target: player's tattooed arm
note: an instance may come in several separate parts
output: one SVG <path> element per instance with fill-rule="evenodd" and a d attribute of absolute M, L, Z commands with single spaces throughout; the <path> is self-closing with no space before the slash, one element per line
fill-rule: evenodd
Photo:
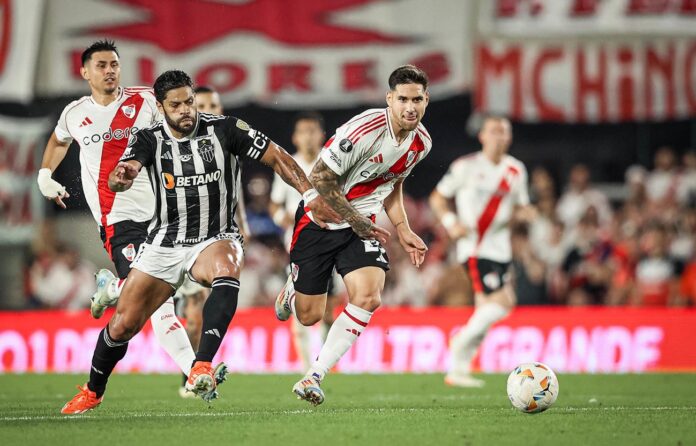
<path fill-rule="evenodd" d="M 312 185 L 302 169 L 292 157 L 281 147 L 272 142 L 268 149 L 261 158 L 261 161 L 268 165 L 280 176 L 282 180 L 293 187 L 302 194 L 307 206 L 311 209 L 315 222 L 322 227 L 326 227 L 325 222 L 338 223 L 341 221 L 340 215 L 321 197 L 317 197 L 313 190 Z M 305 193 L 312 190 L 315 198 L 308 198 Z"/>
<path fill-rule="evenodd" d="M 274 143 L 270 143 L 269 147 L 263 156 L 261 160 L 272 168 L 281 178 L 284 182 L 292 186 L 302 194 L 313 187 L 307 177 L 295 160 L 281 147 Z"/>
<path fill-rule="evenodd" d="M 339 184 L 339 176 L 331 169 L 319 158 L 312 171 L 311 175 L 311 179 L 317 191 L 332 208 L 347 222 L 348 222 L 356 234 L 362 238 L 370 239 L 374 238 L 382 243 L 386 243 L 389 236 L 389 232 L 373 223 L 370 219 L 360 214 L 350 203 L 344 195 Z"/>

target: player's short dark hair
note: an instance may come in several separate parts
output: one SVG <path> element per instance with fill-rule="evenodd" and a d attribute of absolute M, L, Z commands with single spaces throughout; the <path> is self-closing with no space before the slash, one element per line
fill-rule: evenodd
<path fill-rule="evenodd" d="M 180 70 L 169 70 L 161 74 L 155 81 L 153 87 L 156 98 L 158 102 L 163 103 L 168 91 L 178 88 L 187 86 L 193 89 L 194 87 L 192 80 L 188 74 Z"/>
<path fill-rule="evenodd" d="M 313 121 L 319 124 L 320 128 L 325 132 L 324 120 L 321 114 L 315 111 L 304 111 L 297 114 L 294 121 L 296 127 L 298 122 L 306 120 L 309 121 Z"/>
<path fill-rule="evenodd" d="M 106 51 L 111 51 L 115 52 L 118 57 L 119 55 L 117 49 L 113 40 L 102 39 L 93 43 L 83 51 L 81 57 L 82 67 L 90 60 L 92 55 L 97 52 Z"/>
<path fill-rule="evenodd" d="M 397 85 L 404 84 L 421 84 L 425 90 L 427 90 L 428 84 L 428 77 L 425 72 L 414 65 L 407 64 L 399 67 L 394 70 L 389 77 L 388 83 L 391 90 L 395 90 Z"/>
<path fill-rule="evenodd" d="M 201 93 L 217 93 L 217 89 L 216 91 L 213 87 L 206 85 L 200 85 L 202 86 L 198 86 L 194 89 L 194 93 L 198 94 Z"/>

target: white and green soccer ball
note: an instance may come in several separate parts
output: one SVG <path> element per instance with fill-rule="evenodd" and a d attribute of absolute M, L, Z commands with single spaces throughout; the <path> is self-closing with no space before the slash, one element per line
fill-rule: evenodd
<path fill-rule="evenodd" d="M 537 413 L 545 410 L 552 406 L 558 397 L 559 389 L 559 384 L 555 374 L 550 367 L 542 363 L 537 362 L 520 364 L 510 374 L 507 381 L 507 394 L 514 408 L 526 413 Z"/>

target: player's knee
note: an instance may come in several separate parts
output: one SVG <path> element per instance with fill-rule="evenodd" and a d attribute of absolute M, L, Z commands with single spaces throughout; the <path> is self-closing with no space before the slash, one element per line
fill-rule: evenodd
<path fill-rule="evenodd" d="M 299 312 L 296 316 L 298 320 L 302 325 L 307 326 L 311 326 L 315 324 L 321 320 L 323 316 L 323 312 L 311 310 L 303 312 Z"/>
<path fill-rule="evenodd" d="M 216 262 L 212 272 L 212 279 L 223 277 L 231 277 L 238 278 L 240 274 L 240 269 L 239 265 L 233 262 Z"/>
<path fill-rule="evenodd" d="M 380 292 L 373 292 L 361 293 L 351 297 L 351 304 L 355 305 L 365 310 L 370 312 L 374 312 L 381 305 L 381 301 Z"/>
<path fill-rule="evenodd" d="M 109 336 L 115 341 L 123 342 L 131 339 L 140 331 L 142 324 L 137 318 L 133 318 L 123 315 L 119 315 L 122 317 L 114 317 L 109 325 Z"/>

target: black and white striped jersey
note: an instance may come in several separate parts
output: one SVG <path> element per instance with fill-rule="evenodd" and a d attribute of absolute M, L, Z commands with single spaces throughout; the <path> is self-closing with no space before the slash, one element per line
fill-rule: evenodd
<path fill-rule="evenodd" d="M 240 158 L 244 156 L 259 161 L 271 142 L 264 134 L 252 128 L 245 122 L 237 118 L 203 113 L 198 113 L 196 128 L 188 137 L 177 139 L 172 135 L 168 125 L 162 122 L 133 134 L 121 161 L 137 160 L 147 169 L 156 198 L 155 213 L 151 222 L 146 242 L 158 246 L 169 247 L 193 245 L 224 232 L 236 232 L 237 228 L 233 220 L 240 192 L 237 187 L 240 170 Z"/>

